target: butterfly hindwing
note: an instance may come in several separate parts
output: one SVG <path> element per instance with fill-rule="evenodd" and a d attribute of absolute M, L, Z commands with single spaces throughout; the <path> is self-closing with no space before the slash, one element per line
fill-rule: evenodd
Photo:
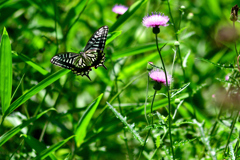
<path fill-rule="evenodd" d="M 107 26 L 103 26 L 96 31 L 89 40 L 84 50 L 84 52 L 80 52 L 79 54 L 70 52 L 66 52 L 55 56 L 51 59 L 51 63 L 64 68 L 72 70 L 73 73 L 79 75 L 84 76 L 84 75 L 88 77 L 91 80 L 88 74 L 92 70 L 91 67 L 99 68 L 97 67 L 102 66 L 106 69 L 107 69 L 104 65 L 105 59 L 105 55 L 103 51 L 105 46 L 105 43 L 107 38 L 108 28 Z"/>

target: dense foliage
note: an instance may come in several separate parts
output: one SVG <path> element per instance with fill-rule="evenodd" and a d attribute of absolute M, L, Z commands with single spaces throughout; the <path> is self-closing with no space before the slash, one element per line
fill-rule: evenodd
<path fill-rule="evenodd" d="M 239 0 L 229 0 L 173 1 L 167 0 L 115 0 L 111 1 L 99 0 L 67 0 L 63 1 L 53 0 L 6 0 L 0 2 L 0 25 L 1 35 L 0 58 L 0 94 L 1 100 L 0 159 L 111 159 L 236 159 L 240 157 L 239 145 L 240 129 L 239 117 L 240 95 L 239 38 L 240 24 L 237 18 Z M 59 53 L 66 52 L 81 53 L 89 39 L 98 28 L 105 25 L 109 26 L 109 30 L 104 51 L 106 59 L 104 65 L 108 68 L 100 67 L 89 72 L 90 81 L 86 76 L 77 76 L 69 70 L 61 68 L 50 63 L 51 58 Z M 170 17 L 167 25 L 160 25 L 160 33 L 155 34 L 158 27 L 147 26 L 142 22 L 144 17 L 154 15 Z M 130 7 L 122 16 L 115 13 L 111 10 L 117 3 Z M 169 79 L 165 82 L 166 74 Z"/>

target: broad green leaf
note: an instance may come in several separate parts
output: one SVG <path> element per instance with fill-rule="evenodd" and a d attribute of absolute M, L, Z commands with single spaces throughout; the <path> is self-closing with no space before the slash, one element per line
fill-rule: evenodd
<path fill-rule="evenodd" d="M 49 72 L 48 71 L 44 69 L 40 66 L 31 60 L 30 58 L 23 54 L 19 54 L 16 52 L 11 52 L 13 53 L 15 57 L 19 58 L 26 63 L 36 70 L 43 75 L 47 75 Z"/>
<path fill-rule="evenodd" d="M 136 10 L 140 8 L 143 4 L 144 4 L 149 0 L 141 0 L 137 1 L 129 7 L 129 8 L 124 14 L 120 16 L 117 20 L 111 27 L 109 30 L 109 31 L 113 31 L 115 30 L 122 24 L 130 17 L 134 14 Z"/>
<path fill-rule="evenodd" d="M 134 125 L 129 125 L 131 124 L 127 123 L 127 118 L 122 116 L 114 107 L 113 109 L 113 106 L 107 102 L 107 104 L 112 111 L 116 116 L 116 117 L 120 119 L 120 120 L 131 132 L 135 138 L 135 139 L 139 141 L 139 142 L 142 146 L 144 145 L 144 141 L 139 134 L 134 128 Z"/>
<path fill-rule="evenodd" d="M 43 80 L 35 86 L 33 87 L 28 91 L 13 102 L 5 113 L 4 117 L 5 117 L 11 113 L 22 104 L 40 91 L 48 86 L 57 80 L 61 77 L 69 72 L 70 72 L 70 70 L 62 69 L 52 74 Z"/>
<path fill-rule="evenodd" d="M 60 142 L 59 142 L 44 150 L 35 158 L 34 159 L 34 160 L 43 159 L 44 159 L 48 156 L 53 152 L 57 150 L 58 149 L 72 138 L 75 136 L 73 135 L 69 137 Z"/>
<path fill-rule="evenodd" d="M 50 108 L 50 109 L 44 111 L 36 116 L 29 119 L 25 121 L 21 124 L 13 128 L 7 132 L 3 134 L 0 138 L 0 147 L 11 138 L 19 132 L 22 131 L 20 130 L 27 126 L 31 123 L 38 119 L 44 114 L 48 112 L 48 111 L 55 110 L 54 108 Z"/>
<path fill-rule="evenodd" d="M 47 148 L 44 143 L 39 142 L 39 140 L 38 140 L 33 137 L 29 135 L 24 135 L 26 134 L 22 135 L 21 135 L 24 139 L 27 144 L 38 153 L 42 152 L 43 150 L 47 149 Z M 57 160 L 57 158 L 53 155 L 55 154 L 50 154 L 49 157 L 45 158 L 48 160 L 48 159 Z"/>
<path fill-rule="evenodd" d="M 80 120 L 76 129 L 75 136 L 76 134 L 75 140 L 78 147 L 82 144 L 87 132 L 87 128 L 92 117 L 99 104 L 101 99 L 102 99 L 103 94 L 101 94 L 101 95 L 91 103 L 82 116 Z"/>
<path fill-rule="evenodd" d="M 0 93 L 1 99 L 2 113 L 4 114 L 8 108 L 10 104 L 11 100 L 12 88 L 12 57 L 10 40 L 8 34 L 6 30 L 6 28 L 4 28 L 3 33 L 1 40 L 0 55 L 0 75 L 1 73 L 0 80 Z"/>

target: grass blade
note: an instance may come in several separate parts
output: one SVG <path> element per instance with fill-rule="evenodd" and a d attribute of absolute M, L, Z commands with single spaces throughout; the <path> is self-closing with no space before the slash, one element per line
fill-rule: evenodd
<path fill-rule="evenodd" d="M 12 91 L 12 57 L 10 40 L 8 34 L 6 30 L 6 28 L 4 28 L 2 37 L 1 41 L 0 56 L 0 71 L 1 75 L 0 82 L 0 91 L 2 110 L 3 115 L 4 115 L 10 104 Z"/>
<path fill-rule="evenodd" d="M 20 130 L 27 126 L 31 123 L 38 119 L 44 114 L 51 110 L 55 110 L 54 108 L 50 108 L 50 109 L 44 111 L 36 116 L 25 121 L 21 124 L 13 128 L 9 131 L 3 134 L 0 138 L 0 147 L 11 138 L 19 132 L 22 131 Z"/>
<path fill-rule="evenodd" d="M 79 122 L 75 134 L 76 135 L 75 140 L 78 147 L 82 144 L 87 132 L 87 127 L 92 117 L 95 112 L 95 111 L 99 104 L 101 99 L 102 99 L 103 94 L 102 93 L 99 97 L 92 102 L 84 113 Z"/>
<path fill-rule="evenodd" d="M 139 141 L 141 145 L 144 145 L 144 141 L 140 136 L 138 132 L 134 129 L 134 125 L 131 125 L 127 123 L 127 118 L 122 116 L 118 111 L 117 113 L 117 110 L 107 102 L 107 104 L 112 111 L 116 116 L 116 117 L 120 119 L 123 123 L 132 133 L 135 138 L 135 139 Z"/>
<path fill-rule="evenodd" d="M 21 59 L 23 61 L 29 65 L 43 75 L 47 75 L 49 72 L 48 71 L 44 69 L 40 66 L 31 60 L 30 58 L 23 54 L 18 54 L 17 52 L 13 52 L 14 56 Z"/>
<path fill-rule="evenodd" d="M 55 144 L 48 148 L 44 150 L 35 158 L 34 159 L 34 160 L 43 159 L 44 159 L 48 156 L 53 152 L 55 151 L 67 142 L 72 138 L 75 137 L 73 136 L 75 135 L 71 136 L 67 138 L 62 141 Z"/>
<path fill-rule="evenodd" d="M 3 118 L 10 114 L 12 112 L 22 104 L 40 91 L 48 86 L 57 80 L 62 76 L 71 71 L 69 70 L 62 69 L 52 74 L 43 80 L 35 86 L 33 87 L 27 92 L 14 101 L 10 106 L 5 113 L 4 117 Z"/>
<path fill-rule="evenodd" d="M 46 149 L 48 147 L 44 146 L 46 145 L 40 142 L 36 139 L 33 137 L 32 136 L 23 134 L 24 135 L 21 135 L 24 139 L 26 143 L 38 153 L 39 153 Z M 49 157 L 45 158 L 48 160 L 50 159 L 54 160 L 58 160 L 57 159 L 54 155 L 55 154 L 50 154 Z"/>

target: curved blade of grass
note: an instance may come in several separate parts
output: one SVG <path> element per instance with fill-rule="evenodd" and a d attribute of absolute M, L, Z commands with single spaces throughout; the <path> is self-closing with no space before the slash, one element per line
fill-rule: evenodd
<path fill-rule="evenodd" d="M 113 24 L 109 30 L 109 31 L 113 31 L 115 30 L 122 24 L 131 16 L 135 13 L 136 10 L 140 8 L 143 4 L 144 4 L 149 0 L 140 0 L 131 5 L 127 11 L 117 19 L 117 21 Z"/>
<path fill-rule="evenodd" d="M 26 143 L 38 153 L 42 152 L 44 150 L 48 148 L 42 143 L 38 141 L 40 140 L 38 140 L 33 137 L 32 136 L 23 134 L 24 135 L 21 135 L 24 139 Z M 47 160 L 51 159 L 53 160 L 57 160 L 57 158 L 53 155 L 55 154 L 50 154 L 49 157 L 46 157 Z"/>
<path fill-rule="evenodd" d="M 124 50 L 115 52 L 113 56 L 112 55 L 112 60 L 117 60 L 117 59 L 129 56 L 131 56 L 135 55 L 140 54 L 151 51 L 156 50 L 156 44 L 154 43 L 150 43 L 152 44 L 148 44 L 140 45 L 136 47 L 131 48 Z M 171 45 L 175 42 L 169 41 L 168 40 L 167 45 Z M 157 44 L 162 45 L 166 43 L 167 42 L 162 42 Z"/>
<path fill-rule="evenodd" d="M 10 104 L 11 100 L 12 88 L 12 57 L 10 40 L 7 32 L 5 27 L 4 26 L 3 34 L 1 39 L 0 54 L 0 75 L 1 73 L 0 80 L 0 93 L 1 99 L 2 113 L 4 114 L 8 108 Z"/>
<path fill-rule="evenodd" d="M 31 60 L 30 58 L 23 54 L 18 54 L 18 53 L 13 51 L 12 53 L 13 53 L 15 57 L 19 58 L 26 63 L 36 70 L 43 75 L 47 75 L 49 72 L 48 71 L 44 69 L 40 66 Z"/>
<path fill-rule="evenodd" d="M 70 72 L 70 70 L 62 69 L 52 74 L 43 80 L 35 86 L 33 87 L 27 92 L 14 101 L 7 110 L 3 116 L 3 118 L 7 116 L 22 104 L 40 91 L 48 86 L 57 80 L 61 77 L 69 72 Z"/>
<path fill-rule="evenodd" d="M 109 35 L 108 36 L 106 42 L 106 46 L 108 44 L 120 35 L 121 35 L 122 31 L 115 31 L 107 34 Z"/>
<path fill-rule="evenodd" d="M 160 56 L 156 53 L 158 52 L 153 52 L 155 53 L 152 53 L 148 56 L 144 57 L 146 58 L 141 58 L 136 60 L 128 66 L 125 66 L 121 72 L 119 74 L 119 79 L 124 79 L 124 78 L 129 76 L 136 72 L 137 71 L 142 70 L 140 69 L 146 68 L 146 67 L 148 63 L 149 62 L 150 62 L 159 57 Z"/>
<path fill-rule="evenodd" d="M 53 152 L 55 151 L 67 142 L 72 138 L 75 136 L 73 135 L 69 137 L 62 141 L 55 144 L 48 148 L 44 150 L 35 158 L 33 159 L 35 160 L 44 159 L 48 156 Z"/>
<path fill-rule="evenodd" d="M 9 131 L 3 134 L 0 138 L 0 147 L 11 138 L 19 132 L 22 131 L 20 130 L 27 126 L 31 123 L 38 119 L 44 114 L 51 110 L 55 110 L 54 108 L 50 108 L 50 109 L 44 111 L 36 116 L 29 119 L 25 121 L 21 124 L 13 128 Z"/>
<path fill-rule="evenodd" d="M 117 110 L 107 102 L 107 104 L 112 111 L 116 116 L 116 117 L 120 119 L 123 123 L 132 133 L 135 138 L 135 139 L 139 141 L 141 145 L 144 145 L 144 141 L 140 136 L 138 132 L 134 129 L 134 125 L 131 125 L 127 123 L 127 118 L 122 116 L 118 111 L 117 113 Z"/>
<path fill-rule="evenodd" d="M 76 134 L 75 140 L 78 148 L 82 144 L 87 132 L 87 128 L 90 121 L 92 117 L 95 112 L 95 111 L 99 104 L 101 99 L 102 99 L 103 94 L 100 94 L 98 98 L 93 101 L 86 110 L 83 115 L 79 121 L 78 125 L 76 129 L 75 136 Z"/>

